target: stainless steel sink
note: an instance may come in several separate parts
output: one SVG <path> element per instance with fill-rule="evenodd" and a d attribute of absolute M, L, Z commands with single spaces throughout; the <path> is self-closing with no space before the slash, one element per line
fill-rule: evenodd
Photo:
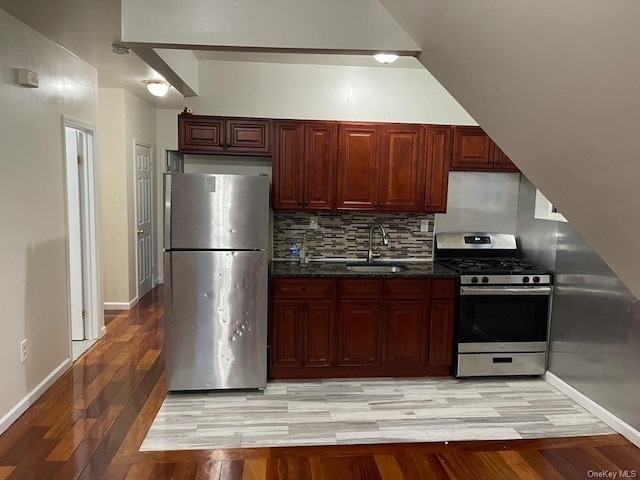
<path fill-rule="evenodd" d="M 363 273 L 396 273 L 406 271 L 407 267 L 403 265 L 387 264 L 352 264 L 346 266 L 347 270 Z"/>

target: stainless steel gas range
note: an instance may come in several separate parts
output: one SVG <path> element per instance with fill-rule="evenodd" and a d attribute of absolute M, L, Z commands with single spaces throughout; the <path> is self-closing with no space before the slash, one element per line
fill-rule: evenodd
<path fill-rule="evenodd" d="M 457 377 L 504 375 L 539 375 L 545 373 L 549 324 L 549 313 L 552 290 L 552 277 L 548 272 L 520 258 L 515 236 L 510 234 L 474 232 L 436 234 L 436 261 L 460 273 L 458 306 L 455 333 L 455 371 Z"/>

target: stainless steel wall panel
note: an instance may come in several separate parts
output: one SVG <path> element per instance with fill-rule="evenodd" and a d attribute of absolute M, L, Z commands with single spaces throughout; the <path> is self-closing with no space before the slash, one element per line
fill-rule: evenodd
<path fill-rule="evenodd" d="M 589 398 L 636 429 L 640 429 L 640 305 L 614 273 L 569 223 L 537 220 L 533 219 L 533 200 L 536 189 L 528 182 L 523 182 L 521 189 L 518 230 L 525 253 L 531 259 L 554 258 L 554 294 L 552 310 L 548 370 Z"/>

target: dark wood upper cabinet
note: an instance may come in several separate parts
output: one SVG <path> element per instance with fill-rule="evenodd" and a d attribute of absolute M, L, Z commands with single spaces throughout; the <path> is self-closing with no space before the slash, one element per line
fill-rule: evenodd
<path fill-rule="evenodd" d="M 256 155 L 271 155 L 270 140 L 270 121 L 258 119 L 231 119 L 226 119 L 226 141 L 225 152 L 231 154 Z"/>
<path fill-rule="evenodd" d="M 493 157 L 494 159 L 494 170 L 507 171 L 519 171 L 515 164 L 511 161 L 501 149 L 494 143 L 493 145 L 494 149 Z"/>
<path fill-rule="evenodd" d="M 391 125 L 382 125 L 381 133 L 382 139 L 382 146 L 380 158 L 380 171 L 378 208 L 382 210 L 419 212 L 423 210 L 425 186 L 424 177 L 425 173 L 424 138 L 425 127 L 421 125 Z"/>
<path fill-rule="evenodd" d="M 296 210 L 300 209 L 327 210 L 333 209 L 335 204 L 335 174 L 337 151 L 337 126 L 336 122 L 294 121 L 275 121 L 274 125 L 273 186 L 273 209 L 278 210 Z"/>
<path fill-rule="evenodd" d="M 349 210 L 372 210 L 377 209 L 379 185 L 380 126 L 376 124 L 358 124 L 343 123 L 339 124 L 337 179 L 337 208 Z"/>
<path fill-rule="evenodd" d="M 294 210 L 303 209 L 304 193 L 304 122 L 292 121 L 275 121 L 274 126 L 274 153 L 272 167 L 273 199 L 273 209 Z"/>
<path fill-rule="evenodd" d="M 358 124 L 340 123 L 339 128 L 338 167 L 337 172 L 337 208 L 348 210 L 378 210 L 423 212 L 425 186 L 424 181 L 424 126 L 406 124 Z"/>
<path fill-rule="evenodd" d="M 490 139 L 480 127 L 470 126 L 463 126 L 454 128 L 454 144 L 452 164 L 452 168 L 463 169 L 467 168 L 479 170 L 489 170 L 493 169 L 492 149 L 492 143 Z"/>
<path fill-rule="evenodd" d="M 427 128 L 427 149 L 426 174 L 425 211 L 435 213 L 446 213 L 448 186 L 448 178 L 451 161 L 453 146 L 452 142 L 453 138 L 451 126 L 445 126 L 429 125 Z"/>
<path fill-rule="evenodd" d="M 454 141 L 453 156 L 451 164 L 451 170 L 490 171 L 508 171 L 518 172 L 517 168 L 504 153 L 488 136 L 481 127 L 471 126 L 456 126 L 454 129 Z"/>
<path fill-rule="evenodd" d="M 236 118 L 186 114 L 180 114 L 178 118 L 178 147 L 180 151 L 185 153 L 245 155 L 266 156 L 271 155 L 271 142 L 270 119 Z"/>
<path fill-rule="evenodd" d="M 185 115 L 178 116 L 178 136 L 179 150 L 184 152 L 199 153 L 224 153 L 224 135 L 225 129 L 223 119 L 205 116 Z"/>
<path fill-rule="evenodd" d="M 337 122 L 305 122 L 304 179 L 304 208 L 315 210 L 331 210 L 335 208 L 337 146 Z"/>

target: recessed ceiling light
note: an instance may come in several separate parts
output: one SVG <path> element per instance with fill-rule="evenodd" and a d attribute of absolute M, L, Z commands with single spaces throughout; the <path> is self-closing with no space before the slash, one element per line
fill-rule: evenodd
<path fill-rule="evenodd" d="M 155 96 L 161 97 L 166 95 L 170 86 L 169 82 L 162 80 L 146 80 L 144 82 L 148 91 Z"/>
<path fill-rule="evenodd" d="M 375 55 L 374 56 L 375 60 L 383 64 L 388 64 L 393 62 L 397 60 L 399 55 L 393 54 L 380 53 Z"/>

